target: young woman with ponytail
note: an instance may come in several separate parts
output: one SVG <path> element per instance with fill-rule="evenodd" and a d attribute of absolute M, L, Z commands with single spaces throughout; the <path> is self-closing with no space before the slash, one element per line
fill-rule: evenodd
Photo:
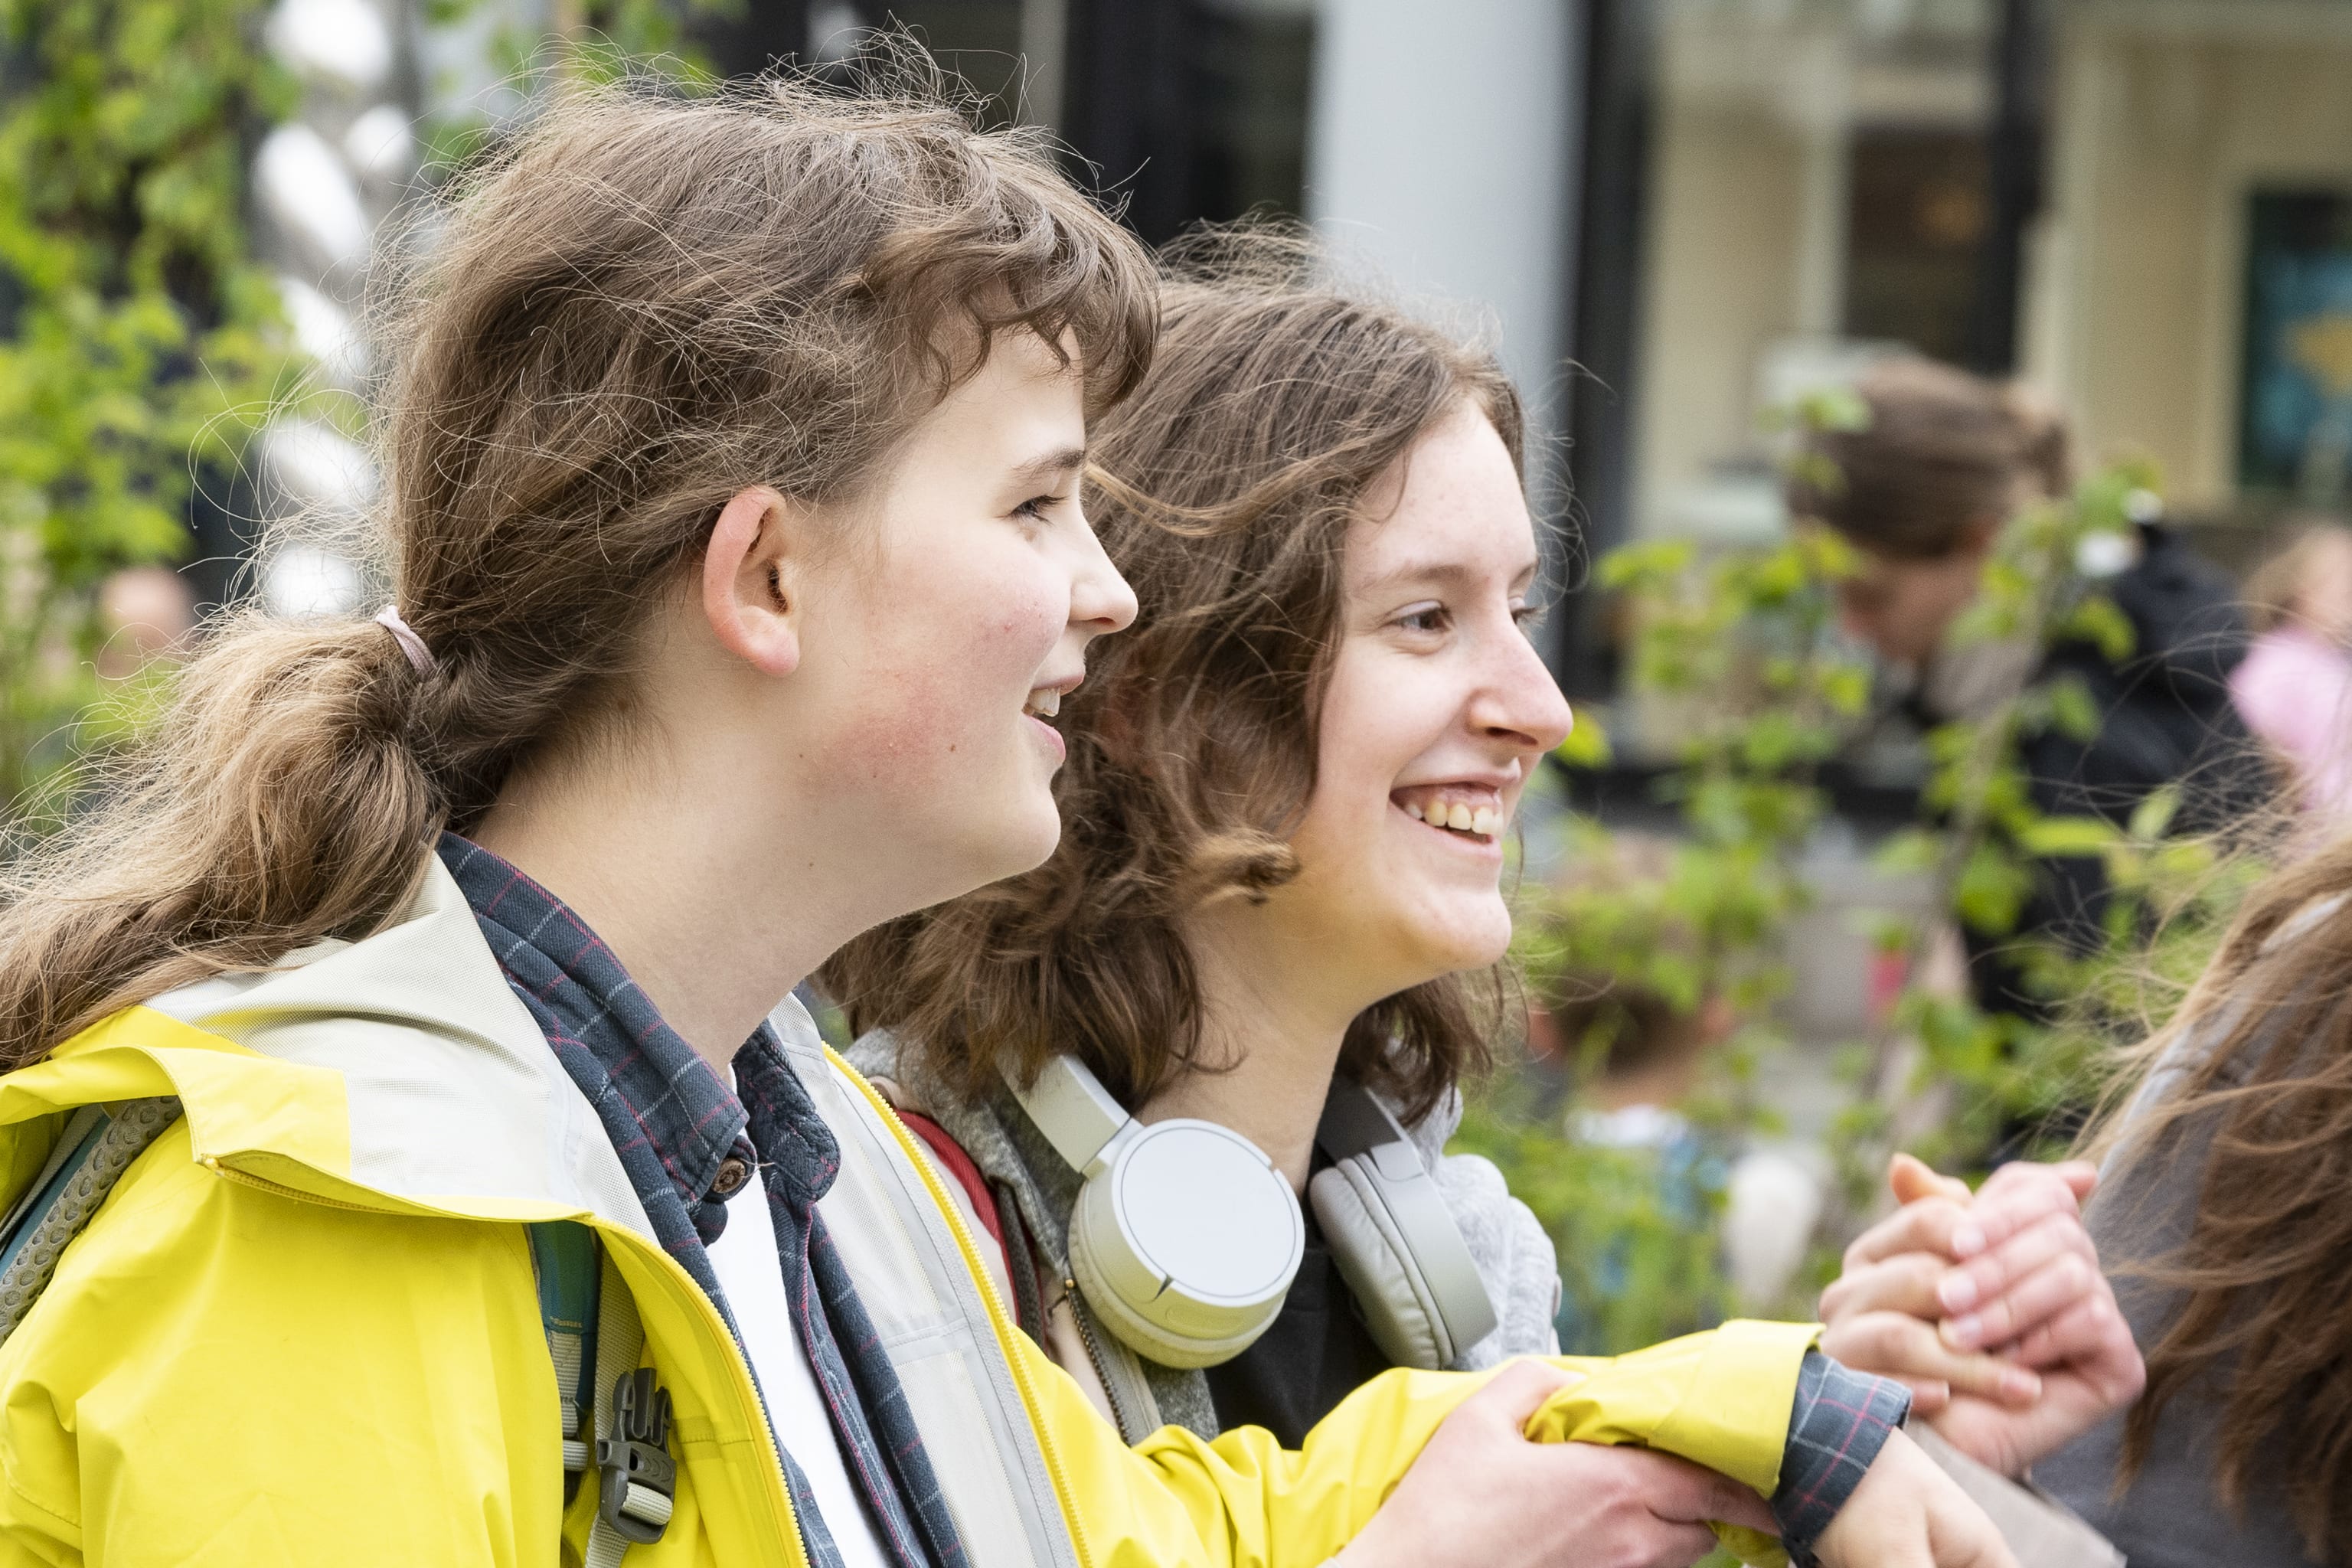
<path fill-rule="evenodd" d="M 101 807 L 16 863 L 0 939 L 0 1563 L 1094 1565 L 1574 1563 L 1560 1500 L 1589 1474 L 1570 1437 L 1655 1444 L 1725 1472 L 1684 1496 L 1686 1518 L 1762 1526 L 1803 1337 L 1727 1331 L 1623 1362 L 1379 1380 L 1287 1453 L 1263 1432 L 1156 1434 L 1130 1448 L 1010 1322 L 921 1148 L 860 1079 L 825 1054 L 790 991 L 855 932 L 1038 863 L 1056 842 L 1055 707 L 1135 605 L 1077 507 L 1087 418 L 1133 388 L 1151 353 L 1156 281 L 1143 254 L 1017 133 L 975 132 L 929 97 L 856 99 L 772 82 L 695 103 L 595 93 L 555 106 L 458 192 L 435 240 L 389 400 L 383 613 L 285 624 L 234 619 L 196 656 L 155 739 Z M 1846 1510 L 1918 1563 L 1998 1562 L 1917 1492 L 1882 1487 Z M 1739 1397 L 1703 1405 L 1672 1397 L 1705 1367 Z"/>

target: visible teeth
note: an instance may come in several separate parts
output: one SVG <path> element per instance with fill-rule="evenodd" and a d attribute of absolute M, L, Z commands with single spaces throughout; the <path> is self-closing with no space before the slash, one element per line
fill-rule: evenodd
<path fill-rule="evenodd" d="M 1481 807 L 1472 814 L 1471 831 L 1483 837 L 1492 837 L 1499 824 L 1499 814 L 1492 808 Z"/>
<path fill-rule="evenodd" d="M 1457 802 L 1451 805 L 1444 825 L 1457 831 L 1469 831 L 1473 826 L 1473 817 L 1471 810 L 1467 805 Z"/>
<path fill-rule="evenodd" d="M 1030 701 L 1024 710 L 1041 717 L 1057 716 L 1060 692 L 1051 689 L 1042 689 L 1032 693 Z"/>
<path fill-rule="evenodd" d="M 1418 803 L 1407 805 L 1404 809 L 1412 817 L 1417 820 L 1425 820 L 1425 814 L 1423 808 Z"/>

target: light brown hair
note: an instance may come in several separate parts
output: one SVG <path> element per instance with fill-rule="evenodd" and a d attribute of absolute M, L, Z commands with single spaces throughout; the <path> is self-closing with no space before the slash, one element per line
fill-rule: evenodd
<path fill-rule="evenodd" d="M 2162 1412 L 2176 1400 L 2216 1405 L 2215 1481 L 2224 1503 L 2242 1511 L 2255 1483 L 2283 1490 L 2308 1551 L 2320 1562 L 2352 1563 L 2352 837 L 2271 877 L 2250 900 L 2172 1024 L 2135 1051 L 2086 1146 L 2092 1153 L 2117 1152 L 2099 1204 L 2119 1204 L 2120 1248 L 2109 1238 L 2108 1271 L 2177 1294 L 2178 1306 L 2147 1354 L 2148 1383 L 2126 1421 L 2119 1488 L 2147 1461 Z M 2194 1171 L 2197 1198 L 2185 1241 L 2167 1247 L 2155 1201 L 2173 1202 L 2166 1174 Z M 2139 1095 L 2158 1064 L 2180 1074 Z"/>
<path fill-rule="evenodd" d="M 1311 258 L 1297 246 L 1263 233 L 1201 243 L 1163 292 L 1163 327 L 1151 373 L 1135 396 L 1097 426 L 1087 505 L 1111 558 L 1135 587 L 1141 608 L 1135 629 L 1108 640 L 1061 713 L 1069 754 L 1055 787 L 1065 830 L 1055 856 L 1036 871 L 891 923 L 851 943 L 820 972 L 820 984 L 859 1030 L 888 1026 L 961 1092 L 982 1096 L 1005 1068 L 1027 1078 L 1053 1053 L 1074 1053 L 1129 1106 L 1202 1062 L 1202 996 L 1179 921 L 1207 900 L 1262 896 L 1298 872 L 1289 844 L 1316 783 L 1319 712 L 1342 608 L 1342 545 L 1370 489 L 1433 426 L 1466 401 L 1486 415 L 1522 465 L 1522 408 L 1494 359 L 1391 307 L 1301 280 Z M 1423 1113 L 1485 1053 L 1500 996 L 1499 974 L 1440 978 L 1382 1002 L 1353 1021 L 1341 1068 Z"/>
<path fill-rule="evenodd" d="M 976 132 L 947 101 L 940 79 L 907 55 L 887 93 L 852 97 L 780 79 L 694 101 L 638 89 L 575 93 L 454 191 L 413 309 L 392 340 L 405 346 L 387 402 L 388 499 L 376 526 L 394 596 L 439 665 L 421 677 L 385 629 L 358 616 L 283 624 L 247 612 L 220 629 L 188 668 L 169 714 L 106 805 L 15 866 L 0 925 L 0 1065 L 23 1064 L 117 1008 L 221 971 L 264 966 L 315 939 L 368 933 L 408 896 L 437 829 L 466 826 L 489 806 L 518 763 L 608 716 L 631 668 L 646 607 L 677 584 L 731 495 L 757 484 L 817 502 L 856 494 L 909 426 L 985 359 L 992 335 L 1021 330 L 1076 349 L 1094 411 L 1123 396 L 1149 363 L 1157 282 L 1143 250 L 1061 178 L 1039 143 L 1016 132 Z"/>
<path fill-rule="evenodd" d="M 1799 465 L 1787 497 L 1792 514 L 1822 521 L 1857 544 L 1889 558 L 1935 560 L 1953 554 L 1977 525 L 2000 525 L 2034 500 L 2062 496 L 2071 482 L 2067 425 L 2056 408 L 2018 384 L 1993 382 L 1924 358 L 1903 354 L 1866 370 L 1853 387 L 1869 414 L 1863 428 L 1811 431 L 1804 440 L 1809 451 L 1827 463 Z"/>

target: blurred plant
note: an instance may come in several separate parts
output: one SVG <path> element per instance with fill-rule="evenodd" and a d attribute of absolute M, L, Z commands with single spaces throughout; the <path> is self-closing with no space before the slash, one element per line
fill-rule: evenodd
<path fill-rule="evenodd" d="M 1888 842 L 1879 857 L 1885 868 L 1927 872 L 1934 908 L 2011 966 L 2035 1010 L 1990 1011 L 1965 991 L 1949 994 L 1920 983 L 1936 928 L 1929 921 L 1892 925 L 1880 938 L 1912 980 L 1880 1022 L 1857 1065 L 1857 1091 L 1832 1132 L 1851 1218 L 1875 1205 L 1886 1153 L 1900 1146 L 1949 1169 L 1975 1169 L 1993 1153 L 2053 1155 L 2070 1136 L 2069 1115 L 2095 1099 L 2104 1053 L 2119 1034 L 2158 1023 L 2201 965 L 2256 868 L 2243 858 L 2221 864 L 2208 841 L 2167 837 L 2180 799 L 2177 785 L 2154 791 L 2122 821 L 2042 812 L 2019 762 L 2020 742 L 2049 730 L 2087 742 L 2102 718 L 2077 679 L 2027 682 L 1982 717 L 1932 730 L 1922 826 Z M 2111 664 L 2133 653 L 2132 625 L 2079 566 L 2104 535 L 2131 537 L 2138 516 L 2157 510 L 2152 469 L 2126 461 L 2094 475 L 2069 498 L 2030 510 L 2003 531 L 1977 599 L 1952 631 L 1957 643 L 2023 642 L 2042 652 L 2064 642 L 2090 643 Z M 2072 945 L 2044 931 L 2018 931 L 2046 862 L 2071 857 L 2100 859 L 2106 892 L 2092 940 Z"/>
<path fill-rule="evenodd" d="M 1714 1251 L 1722 1200 L 1673 1138 L 1645 1149 L 1597 1145 L 1532 1112 L 1520 1081 L 1505 1074 L 1465 1121 L 1464 1144 L 1495 1158 L 1556 1237 L 1571 1321 L 1600 1325 L 1602 1349 L 1619 1350 L 1717 1320 L 1728 1308 L 1801 1311 L 1880 1198 L 1886 1152 L 1905 1146 L 1948 1170 L 1978 1173 L 1994 1154 L 2052 1152 L 2032 1131 L 2093 1099 L 2104 1047 L 2159 1020 L 2203 963 L 2255 867 L 2220 865 L 2205 843 L 2167 837 L 2178 795 L 2159 791 L 2122 823 L 2040 812 L 2019 761 L 2020 742 L 2048 728 L 2087 739 L 2101 718 L 2078 682 L 2028 680 L 1982 717 L 1933 730 L 1918 824 L 1885 847 L 1883 865 L 1926 877 L 1930 917 L 1878 933 L 1906 982 L 1865 1038 L 1841 1054 L 1844 1092 L 1827 1139 L 1836 1180 L 1813 1259 L 1783 1302 L 1733 1302 Z M 1625 596 L 1634 625 L 1628 687 L 1680 740 L 1661 788 L 1679 807 L 1681 836 L 1645 878 L 1573 876 L 1524 897 L 1516 951 L 1539 1002 L 1596 977 L 1655 994 L 1688 1015 L 1720 998 L 1738 1021 L 1678 1110 L 1717 1164 L 1780 1128 L 1756 1086 L 1786 1043 L 1773 1013 L 1792 980 L 1782 932 L 1811 900 L 1801 854 L 1828 808 L 1817 770 L 1855 735 L 1867 708 L 1869 670 L 1832 632 L 1836 583 L 1856 568 L 1852 552 L 1827 529 L 1801 525 L 1781 545 L 1704 554 L 1684 541 L 1635 544 L 1604 560 L 1598 581 Z M 2095 475 L 2070 499 L 2022 514 L 2003 531 L 1979 596 L 1953 637 L 2051 647 L 2071 639 L 2092 643 L 2112 662 L 2131 653 L 2131 625 L 2079 568 L 2086 538 L 2128 531 L 2152 491 L 2153 475 L 2128 463 Z M 2087 951 L 2016 932 L 2047 860 L 2070 855 L 2099 858 L 2109 891 Z M 1929 983 L 1931 946 L 1955 925 L 2005 952 L 2046 1014 L 2000 1014 Z M 1603 1011 L 1586 1038 L 1562 1042 L 1572 1100 L 1606 1061 L 1616 1026 Z M 1826 395 L 1785 415 L 1794 426 L 1852 428 L 1866 413 L 1851 396 Z M 1568 863 L 1580 868 L 1622 858 L 1615 836 L 1593 822 L 1569 826 Z"/>
<path fill-rule="evenodd" d="M 1657 997 L 1685 1017 L 1720 1003 L 1735 1022 L 1728 1037 L 1712 1047 L 1700 1088 L 1676 1109 L 1691 1131 L 1646 1145 L 1607 1146 L 1535 1121 L 1507 1086 L 1465 1118 L 1463 1145 L 1492 1157 L 1553 1235 L 1562 1266 L 1566 1325 L 1598 1334 L 1577 1348 L 1622 1350 L 1715 1321 L 1735 1305 L 1716 1249 L 1724 1158 L 1755 1137 L 1781 1130 L 1757 1091 L 1758 1073 L 1784 1045 L 1774 1014 L 1793 976 L 1778 936 L 1811 899 L 1798 861 L 1828 807 L 1817 771 L 1844 742 L 1867 708 L 1870 672 L 1833 635 L 1835 583 L 1856 567 L 1852 550 L 1828 531 L 1806 530 L 1770 549 L 1703 555 L 1685 540 L 1633 544 L 1602 561 L 1598 583 L 1627 599 L 1634 624 L 1629 684 L 1683 734 L 1661 789 L 1677 805 L 1683 831 L 1650 877 L 1572 877 L 1522 901 L 1514 951 L 1540 1001 L 1597 978 Z M 1597 1076 L 1626 1018 L 1602 1007 L 1583 1038 L 1561 1042 L 1575 1092 Z M 1585 868 L 1620 858 L 1604 827 L 1581 821 L 1570 826 L 1569 861 Z M 1803 413 L 1819 423 L 1852 418 L 1843 402 L 1824 398 Z M 1574 766 L 1592 756 L 1593 742 L 1572 734 L 1561 758 Z"/>
<path fill-rule="evenodd" d="M 127 565 L 175 560 L 185 551 L 184 514 L 199 476 L 231 470 L 248 430 L 236 416 L 268 402 L 288 369 L 274 286 L 250 261 L 242 218 L 247 134 L 289 107 L 294 87 L 257 46 L 259 0 L 6 0 L 0 12 L 13 79 L 0 112 L 0 816 L 58 800 L 83 745 L 106 742 L 122 715 L 78 738 L 73 721 L 101 691 L 92 663 L 102 631 L 96 594 L 107 575 Z"/>

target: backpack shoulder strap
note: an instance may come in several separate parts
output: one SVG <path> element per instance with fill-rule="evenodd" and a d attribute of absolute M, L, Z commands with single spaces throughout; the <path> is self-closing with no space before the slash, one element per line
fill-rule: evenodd
<path fill-rule="evenodd" d="M 599 1474 L 599 1504 L 586 1549 L 587 1568 L 615 1568 L 631 1546 L 658 1540 L 670 1516 L 676 1468 L 667 1450 L 670 1398 L 649 1370 L 637 1367 L 644 1338 L 633 1299 L 587 1226 L 575 1222 L 545 1222 L 528 1226 L 542 1324 L 559 1387 L 567 1500 L 576 1494 L 582 1477 L 593 1468 Z"/>
<path fill-rule="evenodd" d="M 544 1222 L 527 1226 L 538 1291 L 542 1328 L 556 1373 L 560 1400 L 564 1468 L 569 1488 L 590 1466 L 593 1436 L 585 1424 L 593 1407 L 599 1296 L 599 1251 L 592 1230 L 578 1222 Z"/>
<path fill-rule="evenodd" d="M 89 1223 L 130 1164 L 182 1114 L 178 1099 L 163 1096 L 77 1109 L 68 1118 L 46 1164 L 0 1225 L 0 1342 L 15 1331 L 49 1281 L 66 1247 Z"/>

